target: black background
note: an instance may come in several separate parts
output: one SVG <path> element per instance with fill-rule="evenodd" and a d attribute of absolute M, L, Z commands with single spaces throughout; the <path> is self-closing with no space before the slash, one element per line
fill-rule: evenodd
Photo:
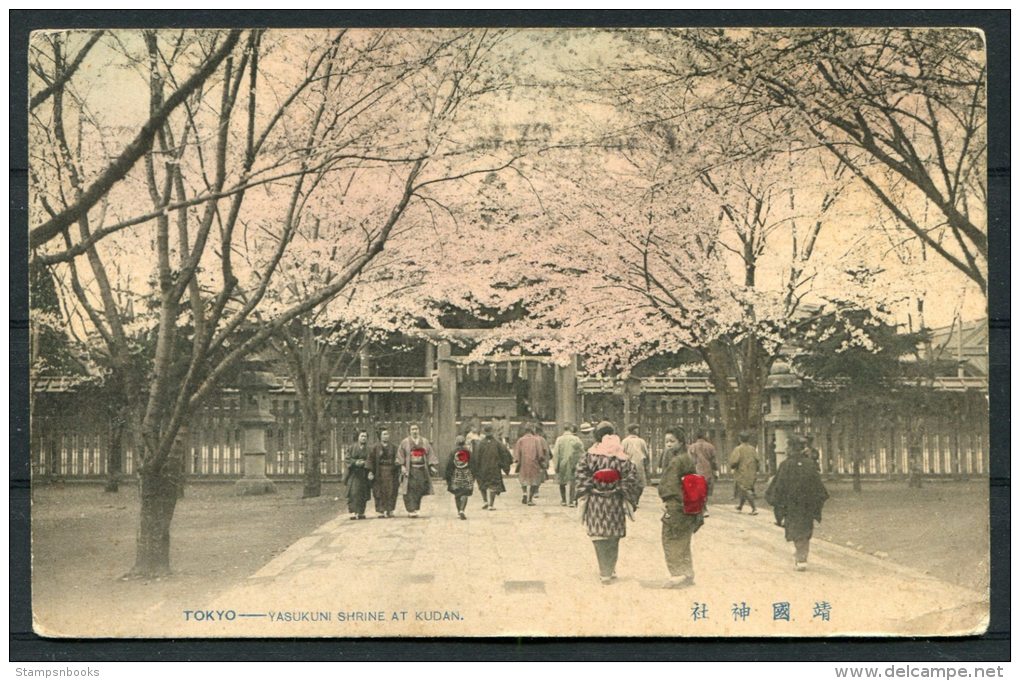
<path fill-rule="evenodd" d="M 701 11 L 539 10 L 315 11 L 38 11 L 10 10 L 10 322 L 10 661 L 297 661 L 432 660 L 565 661 L 569 660 L 720 661 L 1009 661 L 1010 627 L 1009 281 L 1010 11 L 803 11 L 747 10 Z M 419 26 L 621 26 L 960 26 L 981 28 L 986 34 L 988 53 L 989 328 L 991 429 L 990 517 L 991 539 L 991 618 L 988 632 L 981 637 L 917 639 L 848 638 L 804 639 L 585 638 L 451 639 L 196 639 L 102 640 L 46 639 L 34 635 L 31 623 L 28 424 L 27 159 L 27 53 L 29 33 L 37 29 L 177 27 L 304 27 L 327 26 L 378 27 Z"/>

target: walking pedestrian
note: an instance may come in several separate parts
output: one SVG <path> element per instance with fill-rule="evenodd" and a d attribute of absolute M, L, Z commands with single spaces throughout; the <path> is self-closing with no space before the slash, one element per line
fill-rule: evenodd
<path fill-rule="evenodd" d="M 585 452 L 587 452 L 595 443 L 593 432 L 595 427 L 591 423 L 586 421 L 581 423 L 579 427 L 579 432 L 578 436 L 582 440 L 582 444 Z"/>
<path fill-rule="evenodd" d="M 751 509 L 751 515 L 757 515 L 755 502 L 756 498 L 754 487 L 756 482 L 758 472 L 761 467 L 761 460 L 757 451 L 750 443 L 751 434 L 742 432 L 738 435 L 740 443 L 731 453 L 728 462 L 733 474 L 739 500 L 736 511 L 741 512 L 745 502 L 749 502 Z"/>
<path fill-rule="evenodd" d="M 494 511 L 495 498 L 506 490 L 503 480 L 503 473 L 509 473 L 512 461 L 512 457 L 508 449 L 496 436 L 494 427 L 487 423 L 482 430 L 483 438 L 477 443 L 470 460 L 471 470 L 483 495 L 484 501 L 483 509 Z"/>
<path fill-rule="evenodd" d="M 670 577 L 664 588 L 683 588 L 694 584 L 694 573 L 692 551 L 692 540 L 694 533 L 703 525 L 703 513 L 686 513 L 684 501 L 684 477 L 698 473 L 693 457 L 681 448 L 683 436 L 682 430 L 674 428 L 665 432 L 665 452 L 673 452 L 659 481 L 658 492 L 664 503 L 664 513 L 661 520 L 662 524 L 661 537 L 665 560 Z"/>
<path fill-rule="evenodd" d="M 545 470 L 549 460 L 549 454 L 548 445 L 545 440 L 536 434 L 534 426 L 529 422 L 524 425 L 522 435 L 514 445 L 513 454 L 513 460 L 516 465 L 522 492 L 522 503 L 531 506 L 535 505 L 533 499 L 545 477 Z"/>
<path fill-rule="evenodd" d="M 553 448 L 553 466 L 559 487 L 561 499 L 561 506 L 576 506 L 576 498 L 575 473 L 577 464 L 584 452 L 582 441 L 576 435 L 577 427 L 573 424 L 566 424 L 564 431 L 557 439 Z"/>
<path fill-rule="evenodd" d="M 637 502 L 637 470 L 625 453 L 612 422 L 599 422 L 594 431 L 596 442 L 580 460 L 575 472 L 577 497 L 583 506 L 581 517 L 595 549 L 601 583 L 606 585 L 615 581 L 620 539 L 626 536 L 626 522 L 628 517 L 632 518 Z"/>
<path fill-rule="evenodd" d="M 647 471 L 649 456 L 648 444 L 639 434 L 639 428 L 638 424 L 632 424 L 628 429 L 628 434 L 622 441 L 621 445 L 636 467 L 638 482 L 638 490 L 637 499 L 638 503 L 645 487 L 648 483 L 649 476 Z"/>
<path fill-rule="evenodd" d="M 541 421 L 534 422 L 536 436 L 540 439 L 542 448 L 544 452 L 544 462 L 540 474 L 541 481 L 544 482 L 549 478 L 549 472 L 548 468 L 551 462 L 551 448 L 545 434 Z M 533 492 L 532 498 L 536 500 L 539 496 L 541 482 Z"/>
<path fill-rule="evenodd" d="M 371 492 L 367 462 L 370 452 L 367 444 L 368 436 L 367 432 L 362 430 L 358 434 L 357 443 L 348 451 L 347 460 L 347 470 L 343 481 L 346 487 L 348 510 L 351 515 L 351 519 L 364 519 L 367 502 L 371 496 Z"/>
<path fill-rule="evenodd" d="M 396 463 L 397 447 L 391 443 L 389 430 L 383 428 L 379 435 L 380 442 L 373 447 L 366 462 L 366 467 L 368 471 L 368 479 L 372 484 L 372 493 L 374 498 L 376 511 L 379 517 L 393 517 L 400 482 L 399 470 Z"/>
<path fill-rule="evenodd" d="M 464 436 L 457 436 L 455 450 L 449 459 L 444 476 L 447 484 L 448 491 L 454 495 L 456 508 L 460 519 L 465 520 L 468 499 L 473 493 L 475 478 L 471 471 L 470 464 L 471 455 L 466 446 L 466 442 Z"/>
<path fill-rule="evenodd" d="M 713 493 L 715 480 L 718 475 L 715 447 L 709 442 L 706 431 L 697 431 L 695 441 L 689 446 L 688 451 L 695 463 L 697 473 L 705 478 L 708 488 L 708 497 L 711 498 Z M 704 516 L 708 517 L 709 513 L 706 505 Z"/>
<path fill-rule="evenodd" d="M 814 522 L 821 522 L 822 508 L 829 495 L 813 462 L 804 450 L 802 440 L 796 434 L 788 439 L 790 454 L 780 465 L 774 478 L 766 491 L 766 501 L 773 506 L 777 522 L 784 527 L 786 540 L 795 543 L 795 569 L 802 572 L 806 569 Z"/>
<path fill-rule="evenodd" d="M 464 436 L 464 449 L 473 453 L 475 445 L 481 437 L 481 427 L 479 426 L 476 430 L 474 426 L 471 427 Z"/>
<path fill-rule="evenodd" d="M 438 473 L 438 460 L 428 440 L 421 435 L 419 424 L 411 424 L 409 431 L 409 436 L 403 439 L 397 451 L 396 463 L 400 471 L 400 489 L 408 516 L 414 518 L 418 517 L 422 498 L 433 493 L 432 477 Z"/>
<path fill-rule="evenodd" d="M 509 448 L 510 430 L 511 425 L 507 415 L 503 414 L 496 419 L 494 427 L 494 437 L 506 447 Z"/>
<path fill-rule="evenodd" d="M 474 447 L 477 442 L 482 439 L 480 423 L 476 423 L 477 417 L 473 417 L 469 429 L 464 437 L 464 447 L 470 452 L 474 450 Z"/>

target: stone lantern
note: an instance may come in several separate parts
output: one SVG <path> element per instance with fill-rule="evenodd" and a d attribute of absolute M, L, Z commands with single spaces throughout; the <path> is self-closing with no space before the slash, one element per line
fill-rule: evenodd
<path fill-rule="evenodd" d="M 773 364 L 766 381 L 765 392 L 768 398 L 769 411 L 764 418 L 765 422 L 772 427 L 775 437 L 775 459 L 772 463 L 775 471 L 789 453 L 789 440 L 801 418 L 797 401 L 802 382 L 791 370 L 790 364 L 783 360 L 777 360 Z"/>
<path fill-rule="evenodd" d="M 266 428 L 276 421 L 269 409 L 269 390 L 280 386 L 269 368 L 271 363 L 263 356 L 255 353 L 246 360 L 239 378 L 240 403 L 240 416 L 239 421 L 242 428 L 242 451 L 244 462 L 244 470 L 243 477 L 235 483 L 235 494 L 240 495 L 257 495 L 275 492 L 274 484 L 266 475 Z"/>

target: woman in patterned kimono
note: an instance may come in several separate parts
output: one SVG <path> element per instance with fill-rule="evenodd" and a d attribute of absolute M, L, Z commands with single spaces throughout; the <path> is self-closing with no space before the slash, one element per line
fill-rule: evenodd
<path fill-rule="evenodd" d="M 578 499 L 582 504 L 582 520 L 593 543 L 599 567 L 600 579 L 603 584 L 611 584 L 616 578 L 615 570 L 619 552 L 619 540 L 626 535 L 626 521 L 637 505 L 638 493 L 637 470 L 624 451 L 612 423 L 603 420 L 595 429 L 595 443 L 578 463 L 575 473 L 576 493 Z"/>

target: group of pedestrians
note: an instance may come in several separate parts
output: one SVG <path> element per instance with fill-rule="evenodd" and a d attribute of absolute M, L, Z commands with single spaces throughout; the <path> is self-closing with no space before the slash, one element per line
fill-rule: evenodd
<path fill-rule="evenodd" d="M 358 442 L 347 454 L 348 469 L 344 477 L 347 493 L 348 509 L 353 520 L 366 519 L 366 508 L 370 498 L 374 498 L 376 514 L 381 518 L 393 518 L 398 497 L 402 497 L 406 511 L 410 517 L 417 517 L 420 510 L 422 498 L 433 493 L 432 478 L 437 475 L 439 462 L 431 444 L 421 433 L 418 424 L 411 424 L 408 435 L 397 445 L 392 444 L 388 428 L 379 433 L 379 442 L 370 449 L 367 444 L 368 436 L 367 431 L 359 431 Z"/>
<path fill-rule="evenodd" d="M 637 510 L 643 485 L 639 474 L 647 461 L 647 446 L 634 429 L 621 443 L 612 423 L 605 421 L 596 426 L 594 444 L 579 462 L 575 474 L 577 496 L 583 505 L 582 518 L 594 546 L 602 584 L 615 582 L 620 539 L 626 536 L 627 522 Z M 714 449 L 704 433 L 698 433 L 692 443 L 684 449 L 684 431 L 670 428 L 665 434 L 658 494 L 663 503 L 661 539 L 665 562 L 670 576 L 664 588 L 683 588 L 694 584 L 692 538 L 708 517 L 707 500 L 712 494 L 718 471 Z M 828 496 L 809 446 L 798 436 L 790 436 L 788 457 L 779 467 L 766 492 L 766 499 L 773 507 L 777 525 L 784 528 L 785 538 L 795 544 L 795 570 L 805 570 L 814 522 L 820 522 L 822 507 Z M 741 513 L 745 503 L 749 504 L 752 515 L 757 515 L 755 485 L 762 463 L 748 433 L 740 433 L 740 443 L 727 459 L 733 471 L 738 502 L 735 510 Z"/>
<path fill-rule="evenodd" d="M 707 500 L 713 494 L 719 470 L 715 449 L 703 431 L 687 446 L 682 428 L 667 429 L 657 464 L 652 463 L 648 445 L 634 425 L 622 441 L 611 421 L 603 421 L 594 426 L 567 424 L 551 448 L 536 425 L 526 423 L 512 449 L 492 424 L 473 424 L 467 434 L 458 436 L 443 475 L 460 519 L 466 519 L 467 503 L 477 485 L 485 510 L 494 511 L 497 497 L 507 491 L 503 477 L 515 469 L 521 486 L 521 504 L 532 506 L 550 465 L 559 488 L 561 506 L 581 506 L 581 519 L 594 547 L 601 581 L 606 585 L 615 581 L 620 542 L 655 471 L 659 473 L 658 494 L 663 505 L 661 540 L 665 562 L 670 576 L 665 588 L 681 588 L 694 584 L 692 538 L 708 517 Z M 412 425 L 408 436 L 393 446 L 388 429 L 380 432 L 379 443 L 369 449 L 366 431 L 359 432 L 357 445 L 348 453 L 348 469 L 344 479 L 351 519 L 364 519 L 369 496 L 374 497 L 378 517 L 392 518 L 398 496 L 402 496 L 409 517 L 418 517 L 422 498 L 434 492 L 432 478 L 438 474 L 438 458 L 417 425 Z M 764 496 L 774 511 L 776 524 L 784 528 L 785 538 L 795 544 L 795 569 L 805 570 L 814 522 L 821 520 L 821 509 L 828 495 L 819 473 L 815 452 L 800 436 L 790 436 L 788 458 L 780 465 Z M 755 485 L 763 466 L 750 434 L 740 432 L 738 444 L 727 459 L 733 474 L 737 513 L 749 504 L 751 516 L 757 514 Z"/>
<path fill-rule="evenodd" d="M 466 518 L 466 498 L 472 495 L 475 484 L 483 497 L 483 510 L 494 511 L 497 497 L 507 491 L 502 477 L 509 473 L 513 460 L 511 454 L 503 440 L 492 425 L 486 424 L 477 438 L 470 433 L 452 458 L 467 462 L 466 466 L 461 466 L 463 482 L 457 484 L 452 476 L 456 472 L 457 464 L 448 464 L 446 477 L 449 491 L 464 501 L 458 503 L 458 513 L 461 520 Z M 470 475 L 472 487 L 467 487 L 467 479 Z"/>

